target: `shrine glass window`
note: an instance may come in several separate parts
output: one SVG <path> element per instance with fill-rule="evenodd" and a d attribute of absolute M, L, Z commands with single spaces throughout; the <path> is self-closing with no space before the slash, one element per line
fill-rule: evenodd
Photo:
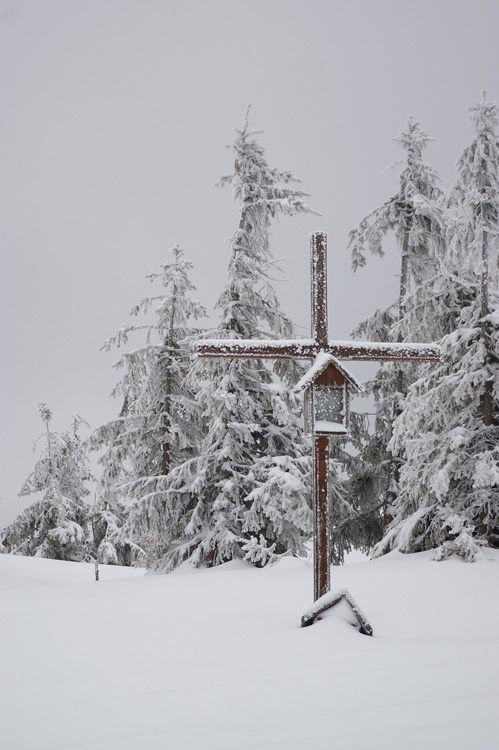
<path fill-rule="evenodd" d="M 315 388 L 314 398 L 315 412 L 314 416 L 316 422 L 330 422 L 345 425 L 345 386 L 319 386 Z"/>

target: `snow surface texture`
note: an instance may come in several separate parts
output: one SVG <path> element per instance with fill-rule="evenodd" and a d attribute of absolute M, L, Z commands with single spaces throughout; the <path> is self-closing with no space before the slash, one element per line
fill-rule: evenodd
<path fill-rule="evenodd" d="M 487 552 L 495 560 L 468 564 L 455 557 L 441 563 L 431 562 L 428 552 L 406 556 L 394 552 L 380 559 L 332 569 L 333 588 L 348 588 L 373 626 L 374 638 L 361 635 L 348 622 L 348 611 L 337 605 L 311 627 L 300 628 L 300 616 L 311 606 L 312 568 L 301 561 L 287 557 L 273 567 L 258 569 L 237 561 L 209 570 L 185 566 L 168 576 L 141 575 L 141 571 L 101 566 L 101 582 L 94 582 L 94 565 L 0 555 L 2 673 L 0 707 L 2 712 L 1 745 L 6 750 L 165 750 L 279 749 L 400 750 L 497 750 L 499 647 L 498 619 L 499 552 Z"/>

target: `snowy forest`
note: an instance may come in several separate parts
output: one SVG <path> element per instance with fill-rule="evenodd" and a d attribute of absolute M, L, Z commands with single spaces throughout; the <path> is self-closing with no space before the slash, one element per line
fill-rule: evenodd
<path fill-rule="evenodd" d="M 173 246 L 160 269 L 148 274 L 154 292 L 131 307 L 129 320 L 103 344 L 102 350 L 117 350 L 116 417 L 81 437 L 80 430 L 86 421 L 77 413 L 65 433 L 52 431 L 50 403 L 38 405 L 44 432 L 37 442 L 38 460 L 19 493 L 37 497 L 0 535 L 1 553 L 144 567 L 166 574 L 185 562 L 210 567 L 238 558 L 262 567 L 285 556 L 307 556 L 312 532 L 311 442 L 303 430 L 303 402 L 292 390 L 305 371 L 295 361 L 211 360 L 196 357 L 195 342 L 204 339 L 296 339 L 293 323 L 282 310 L 272 281 L 278 270 L 269 240 L 272 223 L 315 209 L 292 172 L 270 167 L 249 121 L 249 109 L 231 144 L 235 170 L 218 182 L 231 190 L 240 215 L 228 246 L 227 276 L 216 303 L 217 327 L 203 325 L 207 313 L 190 280 L 192 265 L 180 243 Z M 352 548 L 378 557 L 394 549 L 407 553 L 430 550 L 437 561 L 455 553 L 470 562 L 481 558 L 483 547 L 499 547 L 499 108 L 485 97 L 470 106 L 472 141 L 457 160 L 455 182 L 446 190 L 423 153 L 431 138 L 412 116 L 394 142 L 402 154 L 398 191 L 360 220 L 344 243 L 355 273 L 363 274 L 370 255 L 383 256 L 387 242 L 395 240 L 400 261 L 398 298 L 357 325 L 351 337 L 368 341 L 438 343 L 442 351 L 441 362 L 420 364 L 383 363 L 364 386 L 365 403 L 359 399 L 352 408 L 350 435 L 331 440 L 329 493 L 332 511 L 332 562 L 339 563 Z M 99 457 L 97 478 L 90 469 L 90 453 Z M 96 481 L 95 500 L 91 502 L 89 484 Z"/>

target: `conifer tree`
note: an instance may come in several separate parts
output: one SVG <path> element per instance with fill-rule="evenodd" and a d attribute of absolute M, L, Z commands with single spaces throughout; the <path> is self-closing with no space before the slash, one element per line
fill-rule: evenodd
<path fill-rule="evenodd" d="M 15 554 L 71 561 L 81 561 L 91 558 L 91 545 L 89 531 L 90 509 L 84 499 L 89 493 L 85 483 L 92 478 L 84 444 L 77 431 L 83 420 L 78 416 L 73 417 L 70 429 L 62 433 L 53 432 L 50 428 L 52 413 L 43 402 L 39 407 L 41 417 L 46 426 L 45 445 L 33 471 L 24 483 L 19 494 L 23 496 L 43 491 L 44 496 L 22 511 L 12 524 L 3 531 L 2 540 L 6 551 Z"/>
<path fill-rule="evenodd" d="M 122 409 L 118 418 L 99 428 L 92 437 L 92 447 L 106 449 L 100 461 L 103 467 L 94 519 L 98 560 L 129 564 L 142 555 L 159 529 L 171 527 L 172 521 L 185 511 L 177 495 L 167 499 L 168 476 L 171 469 L 195 454 L 200 436 L 198 412 L 192 393 L 186 383 L 192 352 L 190 341 L 194 332 L 192 322 L 206 314 L 204 308 L 190 297 L 193 286 L 189 279 L 192 263 L 186 259 L 180 247 L 176 244 L 170 251 L 174 258 L 161 265 L 161 273 L 151 273 L 146 277 L 152 282 L 159 280 L 164 290 L 161 294 L 146 298 L 130 310 L 133 316 L 146 315 L 152 309 L 156 317 L 154 322 L 125 325 L 103 345 L 103 349 L 124 348 L 132 334 L 145 333 L 145 345 L 123 353 L 115 366 L 126 371 L 111 394 L 122 398 Z"/>
<path fill-rule="evenodd" d="M 431 138 L 421 129 L 418 122 L 409 117 L 405 128 L 393 141 L 407 153 L 397 193 L 363 219 L 357 228 L 350 233 L 350 245 L 354 272 L 366 265 L 366 250 L 383 257 L 385 236 L 394 235 L 400 255 L 400 279 L 398 299 L 383 311 L 378 310 L 353 331 L 354 337 L 375 341 L 397 342 L 425 340 L 426 332 L 420 321 L 421 306 L 418 301 L 419 292 L 435 275 L 442 247 L 443 219 L 439 203 L 442 192 L 438 186 L 439 177 L 432 167 L 423 161 L 423 152 Z M 352 440 L 360 454 L 353 467 L 350 483 L 350 495 L 357 500 L 357 508 L 352 517 L 362 521 L 360 528 L 357 522 L 352 529 L 357 534 L 356 545 L 364 538 L 367 547 L 379 539 L 384 525 L 391 514 L 398 492 L 398 483 L 402 459 L 400 453 L 389 447 L 394 419 L 401 413 L 408 388 L 417 376 L 417 365 L 386 363 L 381 365 L 372 379 L 365 385 L 365 395 L 373 395 L 375 404 L 375 419 L 373 432 L 365 415 L 352 413 Z M 375 509 L 372 515 L 364 511 L 370 507 Z M 348 516 L 343 526 L 349 527 Z"/>
<path fill-rule="evenodd" d="M 411 388 L 402 414 L 395 425 L 392 444 L 395 451 L 404 451 L 405 461 L 400 477 L 401 490 L 396 505 L 396 516 L 386 536 L 377 548 L 377 555 L 394 547 L 406 552 L 436 548 L 435 556 L 440 559 L 455 551 L 470 560 L 477 558 L 480 544 L 499 545 L 499 317 L 498 313 L 499 291 L 499 162 L 498 107 L 484 97 L 469 108 L 476 137 L 459 158 L 457 180 L 448 197 L 449 212 L 446 253 L 438 276 L 426 291 L 426 306 L 432 313 L 427 325 L 440 340 L 443 354 L 440 365 L 425 368 L 427 372 Z"/>
<path fill-rule="evenodd" d="M 289 381 L 296 377 L 289 366 L 274 373 L 260 360 L 205 360 L 199 359 L 190 376 L 200 384 L 197 401 L 202 412 L 206 430 L 199 456 L 174 470 L 172 490 L 189 496 L 193 503 L 181 536 L 166 550 L 156 566 L 167 571 L 187 558 L 197 565 L 213 566 L 235 558 L 245 558 L 261 566 L 279 555 L 303 551 L 303 544 L 311 532 L 309 447 L 304 440 L 294 398 L 290 393 Z M 228 278 L 216 306 L 220 313 L 219 327 L 208 334 L 211 338 L 290 338 L 293 325 L 280 309 L 269 275 L 274 266 L 269 241 L 269 227 L 272 219 L 310 211 L 304 200 L 305 192 L 287 186 L 296 180 L 290 173 L 268 167 L 264 152 L 249 127 L 248 110 L 241 130 L 236 130 L 236 136 L 231 148 L 234 154 L 234 172 L 220 181 L 220 185 L 231 185 L 240 210 L 240 223 L 229 243 Z"/>

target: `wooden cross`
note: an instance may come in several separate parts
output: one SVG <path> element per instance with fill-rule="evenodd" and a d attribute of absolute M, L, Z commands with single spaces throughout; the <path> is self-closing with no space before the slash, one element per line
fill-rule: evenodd
<path fill-rule="evenodd" d="M 342 360 L 373 361 L 439 361 L 441 352 L 437 345 L 406 343 L 377 343 L 338 341 L 330 341 L 328 337 L 327 282 L 327 239 L 325 233 L 313 233 L 311 237 L 311 339 L 285 340 L 248 340 L 238 339 L 206 340 L 197 344 L 198 355 L 202 357 L 282 359 L 286 358 L 312 360 L 323 352 Z M 329 437 L 325 435 L 314 435 L 313 494 L 314 541 L 314 601 L 330 591 L 330 514 L 327 493 L 329 466 Z"/>

